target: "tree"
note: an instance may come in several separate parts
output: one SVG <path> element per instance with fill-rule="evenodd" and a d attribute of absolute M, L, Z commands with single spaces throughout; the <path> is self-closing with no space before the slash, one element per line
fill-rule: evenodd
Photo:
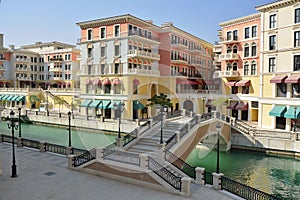
<path fill-rule="evenodd" d="M 212 104 L 218 108 L 218 106 L 222 106 L 220 108 L 220 112 L 222 112 L 222 107 L 223 105 L 226 106 L 228 105 L 229 101 L 230 98 L 229 98 L 220 97 L 216 98 L 214 102 Z"/>
<path fill-rule="evenodd" d="M 151 98 L 146 100 L 150 101 L 150 103 L 146 105 L 151 107 L 155 105 L 159 105 L 162 107 L 160 108 L 167 107 L 171 107 L 172 105 L 171 100 L 168 98 L 166 97 L 168 96 L 162 93 L 159 94 L 161 95 L 155 95 Z"/>
<path fill-rule="evenodd" d="M 54 96 L 54 104 L 58 104 L 59 106 L 59 114 L 60 112 L 60 105 L 63 105 L 64 100 L 62 100 L 64 99 L 59 97 L 59 96 Z"/>
<path fill-rule="evenodd" d="M 32 108 L 35 108 L 35 103 L 41 100 L 35 95 L 30 95 L 29 100 Z M 34 107 L 32 106 L 34 103 Z"/>

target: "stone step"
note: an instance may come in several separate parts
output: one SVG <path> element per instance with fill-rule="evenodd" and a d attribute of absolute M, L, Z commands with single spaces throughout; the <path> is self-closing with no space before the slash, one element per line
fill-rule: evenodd
<path fill-rule="evenodd" d="M 133 147 L 129 147 L 131 148 L 127 149 L 127 151 L 141 154 L 142 153 L 151 153 L 156 152 L 154 151 L 158 149 L 152 150 L 148 149 L 144 149 Z"/>
<path fill-rule="evenodd" d="M 146 141 L 141 141 L 136 144 L 140 145 L 151 146 L 157 146 L 158 141 L 150 141 L 152 142 Z"/>
<path fill-rule="evenodd" d="M 182 175 L 178 173 L 174 170 L 173 169 L 173 168 L 168 165 L 166 166 L 165 166 L 168 170 L 178 177 L 182 177 Z"/>

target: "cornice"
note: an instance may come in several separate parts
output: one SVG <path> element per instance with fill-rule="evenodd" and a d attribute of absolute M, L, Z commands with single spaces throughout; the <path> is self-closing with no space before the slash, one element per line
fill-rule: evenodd
<path fill-rule="evenodd" d="M 260 19 L 261 15 L 260 13 L 257 13 L 253 14 L 246 16 L 238 18 L 231 20 L 225 22 L 219 23 L 219 26 L 223 28 L 224 27 L 237 24 L 246 22 L 255 20 Z"/>
<path fill-rule="evenodd" d="M 292 5 L 296 3 L 300 2 L 300 0 L 278 0 L 278 1 L 266 4 L 259 6 L 256 7 L 256 11 L 257 10 L 261 12 L 267 12 L 274 9 L 277 9 Z"/>

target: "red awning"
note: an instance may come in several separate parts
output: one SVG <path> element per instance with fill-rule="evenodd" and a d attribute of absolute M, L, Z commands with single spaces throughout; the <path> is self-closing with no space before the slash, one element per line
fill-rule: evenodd
<path fill-rule="evenodd" d="M 238 102 L 236 101 L 231 101 L 229 106 L 227 106 L 227 109 L 235 109 L 236 105 L 237 107 Z"/>
<path fill-rule="evenodd" d="M 133 85 L 140 85 L 140 81 L 138 79 L 134 79 L 133 81 Z"/>
<path fill-rule="evenodd" d="M 300 81 L 300 74 L 294 74 L 285 79 L 285 83 L 299 83 Z"/>
<path fill-rule="evenodd" d="M 111 81 L 107 78 L 103 81 L 103 85 L 111 85 Z"/>
<path fill-rule="evenodd" d="M 251 85 L 251 81 L 249 80 L 242 80 L 238 81 L 235 85 L 236 86 L 250 86 Z"/>
<path fill-rule="evenodd" d="M 226 83 L 226 86 L 235 86 L 235 85 L 237 81 L 230 81 Z"/>
<path fill-rule="evenodd" d="M 113 85 L 117 85 L 121 84 L 121 82 L 119 78 L 115 78 L 112 82 Z"/>
<path fill-rule="evenodd" d="M 101 85 L 102 83 L 100 79 L 98 78 L 93 81 L 93 85 Z"/>
<path fill-rule="evenodd" d="M 285 75 L 280 75 L 273 77 L 270 81 L 270 83 L 283 83 L 287 77 L 287 75 L 283 74 Z"/>
<path fill-rule="evenodd" d="M 215 85 L 214 81 L 210 80 L 206 80 L 204 81 L 206 85 Z"/>
<path fill-rule="evenodd" d="M 198 81 L 194 80 L 180 79 L 176 79 L 176 84 L 180 84 L 191 85 L 201 85 L 202 83 Z"/>
<path fill-rule="evenodd" d="M 86 85 L 91 85 L 92 84 L 92 80 L 88 78 L 87 80 L 86 78 Z"/>
<path fill-rule="evenodd" d="M 248 104 L 249 103 L 239 102 L 237 106 L 234 108 L 237 110 L 248 110 Z"/>

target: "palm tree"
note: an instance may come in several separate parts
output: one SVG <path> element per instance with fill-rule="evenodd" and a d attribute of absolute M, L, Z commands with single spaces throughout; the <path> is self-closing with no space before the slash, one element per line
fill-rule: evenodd
<path fill-rule="evenodd" d="M 35 103 L 39 101 L 40 99 L 35 95 L 30 95 L 29 100 L 32 108 L 33 103 L 34 105 L 34 109 L 36 107 Z"/>
<path fill-rule="evenodd" d="M 58 104 L 59 106 L 59 115 L 60 113 L 60 105 L 64 104 L 63 103 L 63 98 L 61 98 L 58 96 L 54 96 L 54 104 Z"/>

